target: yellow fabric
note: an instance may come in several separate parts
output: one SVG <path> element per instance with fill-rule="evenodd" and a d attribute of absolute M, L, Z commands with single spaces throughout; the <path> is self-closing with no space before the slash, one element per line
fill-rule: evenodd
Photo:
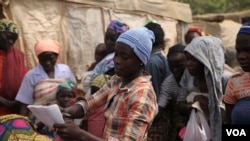
<path fill-rule="evenodd" d="M 99 88 L 101 88 L 110 78 L 110 76 L 108 75 L 107 75 L 102 74 L 98 75 L 92 79 L 91 83 L 90 81 L 90 86 L 95 86 Z"/>

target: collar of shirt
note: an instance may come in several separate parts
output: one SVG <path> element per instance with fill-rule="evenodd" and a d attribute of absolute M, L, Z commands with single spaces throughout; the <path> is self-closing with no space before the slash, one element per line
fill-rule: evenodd
<path fill-rule="evenodd" d="M 143 75 L 136 78 L 126 85 L 125 87 L 121 88 L 120 89 L 121 82 L 122 84 L 122 80 L 121 78 L 117 76 L 118 78 L 116 79 L 120 79 L 116 82 L 116 85 L 119 85 L 119 90 L 117 91 L 121 92 L 125 92 L 128 91 L 126 92 L 131 91 L 129 90 L 133 88 L 132 87 L 140 83 L 147 82 L 149 82 L 151 79 L 151 75 L 146 72 L 143 72 Z"/>

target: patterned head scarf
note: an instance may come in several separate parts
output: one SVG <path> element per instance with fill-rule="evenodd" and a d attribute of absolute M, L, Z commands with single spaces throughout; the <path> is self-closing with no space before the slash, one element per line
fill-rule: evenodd
<path fill-rule="evenodd" d="M 238 34 L 242 33 L 250 35 L 250 22 L 245 22 L 247 23 L 244 23 L 242 27 L 240 29 L 238 33 Z"/>
<path fill-rule="evenodd" d="M 137 27 L 132 29 L 131 29 L 121 34 L 118 38 L 116 42 L 120 42 L 125 44 L 129 46 L 133 49 L 134 52 L 137 56 L 142 62 L 145 66 L 146 65 L 151 53 L 153 42 L 154 44 L 155 38 L 154 33 L 150 30 L 144 27 Z"/>
<path fill-rule="evenodd" d="M 68 80 L 67 81 L 60 83 L 57 88 L 57 91 L 61 91 L 60 90 L 65 88 L 68 89 L 73 90 L 77 88 L 77 87 L 76 83 L 72 82 L 74 81 Z"/>
<path fill-rule="evenodd" d="M 118 33 L 122 33 L 128 30 L 129 29 L 128 25 L 117 20 L 112 20 L 110 24 L 108 25 L 108 29 L 114 30 L 114 31 Z"/>
<path fill-rule="evenodd" d="M 37 43 L 35 45 L 35 52 L 37 56 L 44 52 L 49 51 L 49 52 L 53 52 L 59 54 L 60 50 L 60 43 L 58 41 L 54 40 L 39 40 L 41 41 L 37 41 Z"/>
<path fill-rule="evenodd" d="M 220 39 L 216 37 L 210 36 L 206 36 L 202 37 L 203 36 L 195 38 L 194 38 L 192 42 L 188 45 L 186 46 L 185 50 L 198 60 L 205 66 L 204 70 L 205 72 L 206 82 L 208 87 L 209 99 L 209 106 L 210 120 L 213 137 L 213 140 L 221 140 L 221 133 L 222 115 L 220 107 L 218 107 L 222 105 L 222 97 L 223 93 L 222 88 L 222 83 L 221 81 L 223 76 L 224 66 L 225 61 L 224 58 L 224 48 Z"/>
<path fill-rule="evenodd" d="M 18 34 L 19 33 L 19 29 L 17 25 L 18 24 L 16 24 L 12 21 L 4 18 L 0 20 L 0 32 L 5 31 L 7 31 Z"/>
<path fill-rule="evenodd" d="M 110 78 L 110 76 L 108 75 L 102 74 L 98 74 L 100 75 L 96 75 L 92 80 L 91 79 L 90 86 L 94 86 L 100 88 L 105 84 L 106 84 L 106 83 Z"/>

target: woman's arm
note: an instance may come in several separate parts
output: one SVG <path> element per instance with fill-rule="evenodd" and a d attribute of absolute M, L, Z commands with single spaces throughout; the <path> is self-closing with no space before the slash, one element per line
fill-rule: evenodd
<path fill-rule="evenodd" d="M 192 108 L 191 104 L 190 104 L 185 101 L 180 101 L 182 102 L 178 102 L 177 105 L 178 110 L 181 115 L 185 115 L 189 117 L 190 111 L 191 113 Z"/>
<path fill-rule="evenodd" d="M 26 104 L 20 103 L 20 109 L 19 114 L 24 115 L 22 116 L 27 116 L 29 113 L 29 109 L 28 109 Z"/>
<path fill-rule="evenodd" d="M 59 137 L 66 141 L 76 141 L 74 140 L 81 141 L 102 141 L 104 140 L 91 134 L 86 131 L 81 129 L 78 125 L 74 124 L 74 122 L 72 121 L 66 121 L 66 124 L 54 124 L 54 129 Z"/>
<path fill-rule="evenodd" d="M 0 105 L 1 105 L 8 108 L 13 109 L 11 108 L 16 108 L 18 106 L 18 102 L 14 100 L 12 101 L 6 99 L 0 96 Z"/>
<path fill-rule="evenodd" d="M 85 107 L 84 101 L 82 100 L 78 102 L 78 103 L 66 108 L 61 108 L 61 112 L 64 113 L 70 114 L 71 118 L 80 118 L 84 117 L 85 113 L 84 111 L 85 111 L 84 107 Z"/>

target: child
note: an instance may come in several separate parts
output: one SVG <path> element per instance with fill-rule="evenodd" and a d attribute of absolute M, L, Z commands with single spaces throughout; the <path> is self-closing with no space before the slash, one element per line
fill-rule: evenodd
<path fill-rule="evenodd" d="M 74 104 L 74 99 L 76 96 L 77 85 L 73 82 L 71 81 L 68 81 L 64 82 L 58 85 L 58 89 L 56 97 L 57 103 L 60 107 L 64 108 L 68 107 L 73 104 Z"/>
<path fill-rule="evenodd" d="M 106 47 L 104 43 L 100 43 L 96 46 L 95 53 L 95 62 L 92 63 L 90 67 L 89 67 L 87 71 L 90 71 L 94 69 L 95 65 L 101 61 L 106 55 Z"/>
<path fill-rule="evenodd" d="M 106 51 L 107 50 L 105 44 L 103 43 L 101 43 L 97 45 L 95 51 L 95 62 L 93 62 L 89 68 L 88 67 L 87 71 L 82 73 L 82 75 L 81 82 L 83 91 L 85 94 L 86 98 L 87 98 L 91 95 L 90 92 L 90 82 L 92 78 L 92 75 L 94 75 L 93 70 L 95 67 L 106 55 L 107 54 Z"/>
<path fill-rule="evenodd" d="M 77 84 L 72 81 L 68 80 L 66 81 L 61 83 L 57 86 L 56 101 L 57 105 L 63 108 L 70 107 L 68 106 L 73 105 L 75 100 L 74 99 L 76 96 Z M 37 129 L 39 133 L 47 135 L 54 138 L 58 138 L 55 135 L 54 131 L 51 129 L 50 129 L 42 123 L 40 122 L 38 122 L 37 125 Z"/>

